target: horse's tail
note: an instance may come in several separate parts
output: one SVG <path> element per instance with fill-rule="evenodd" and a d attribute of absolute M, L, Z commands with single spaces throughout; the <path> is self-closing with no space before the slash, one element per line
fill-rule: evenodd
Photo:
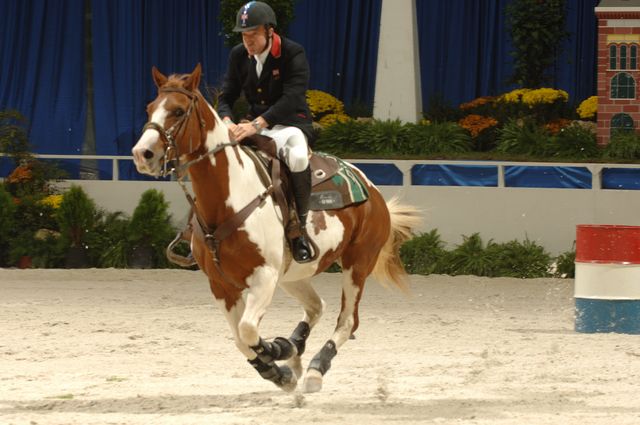
<path fill-rule="evenodd" d="M 393 197 L 387 204 L 390 216 L 390 225 L 391 229 L 388 239 L 380 252 L 372 274 L 375 279 L 383 284 L 390 283 L 404 291 L 408 291 L 407 275 L 400 258 L 400 248 L 402 244 L 412 238 L 414 229 L 421 223 L 421 215 L 419 210 L 413 206 L 400 204 L 397 198 Z"/>

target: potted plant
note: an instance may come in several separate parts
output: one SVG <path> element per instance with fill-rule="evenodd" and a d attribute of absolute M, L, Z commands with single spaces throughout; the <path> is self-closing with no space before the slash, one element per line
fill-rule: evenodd
<path fill-rule="evenodd" d="M 89 257 L 87 252 L 88 246 L 86 242 L 94 228 L 96 223 L 98 212 L 94 201 L 90 199 L 83 189 L 79 186 L 73 185 L 68 191 L 64 193 L 59 207 L 56 212 L 56 216 L 59 224 L 62 242 L 67 248 L 67 252 L 65 264 L 67 268 L 81 268 L 89 266 Z"/>
<path fill-rule="evenodd" d="M 154 189 L 149 189 L 143 193 L 137 206 L 133 213 L 129 228 L 127 241 L 130 247 L 129 266 L 136 268 L 167 267 L 168 263 L 164 253 L 166 247 L 175 235 L 175 230 L 171 224 L 171 217 L 168 211 L 168 203 L 165 199 L 163 193 Z"/>
<path fill-rule="evenodd" d="M 10 245 L 10 239 L 14 230 L 16 227 L 14 218 L 16 206 L 10 194 L 5 190 L 4 185 L 0 185 L 0 267 L 8 266 Z"/>

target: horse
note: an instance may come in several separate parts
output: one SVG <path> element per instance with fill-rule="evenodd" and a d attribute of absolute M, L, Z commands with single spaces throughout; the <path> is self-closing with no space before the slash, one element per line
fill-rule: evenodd
<path fill-rule="evenodd" d="M 303 374 L 302 360 L 307 338 L 327 307 L 311 284 L 311 278 L 336 262 L 342 267 L 342 304 L 334 332 L 309 363 L 303 381 L 303 392 L 321 391 L 324 377 L 338 351 L 359 327 L 358 307 L 367 276 L 371 275 L 383 284 L 403 289 L 407 289 L 406 274 L 399 257 L 399 246 L 412 237 L 414 228 L 420 223 L 420 213 L 415 207 L 400 204 L 395 197 L 387 203 L 375 186 L 354 165 L 349 165 L 367 186 L 370 195 L 366 201 L 336 210 L 311 211 L 307 225 L 309 236 L 318 252 L 313 261 L 299 264 L 293 260 L 286 241 L 282 209 L 273 198 L 272 189 L 260 179 L 258 166 L 240 144 L 230 139 L 226 126 L 198 89 L 202 70 L 199 63 L 191 73 L 165 76 L 154 66 L 151 74 L 158 90 L 157 97 L 147 105 L 148 120 L 139 139 L 131 151 L 138 172 L 158 177 L 167 174 L 167 164 L 175 164 L 179 179 L 188 174 L 194 198 L 195 217 L 190 242 L 193 257 L 208 279 L 211 291 L 228 322 L 237 348 L 262 377 L 286 391 L 293 391 Z M 289 338 L 279 337 L 267 342 L 260 337 L 259 326 L 278 285 L 301 304 L 304 314 Z M 216 239 L 211 233 L 222 228 L 225 235 Z"/>

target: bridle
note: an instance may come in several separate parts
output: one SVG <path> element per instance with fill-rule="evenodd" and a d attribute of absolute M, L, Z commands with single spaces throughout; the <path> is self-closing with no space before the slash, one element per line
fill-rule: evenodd
<path fill-rule="evenodd" d="M 157 131 L 165 148 L 165 152 L 163 158 L 162 177 L 175 174 L 180 185 L 194 213 L 196 219 L 204 235 L 204 241 L 211 253 L 214 264 L 222 279 L 241 291 L 247 286 L 236 282 L 223 272 L 220 262 L 220 243 L 239 228 L 249 215 L 265 201 L 275 191 L 272 183 L 264 191 L 256 196 L 252 201 L 230 218 L 217 226 L 212 227 L 206 223 L 200 214 L 195 201 L 183 181 L 186 171 L 193 165 L 207 157 L 214 156 L 228 147 L 235 147 L 241 143 L 234 141 L 222 143 L 194 158 L 181 164 L 180 159 L 181 155 L 178 148 L 177 139 L 184 136 L 186 125 L 194 110 L 201 130 L 200 145 L 204 142 L 205 136 L 202 130 L 207 126 L 199 107 L 197 93 L 178 87 L 164 87 L 159 89 L 159 93 L 168 93 L 175 92 L 187 96 L 190 100 L 189 106 L 183 115 L 170 128 L 165 130 L 163 126 L 153 121 L 147 122 L 143 128 L 143 132 L 149 129 Z M 192 136 L 190 136 L 188 155 L 194 152 Z M 169 167 L 169 163 L 173 161 L 177 163 L 175 167 Z M 280 170 L 278 165 L 274 170 Z"/>
<path fill-rule="evenodd" d="M 158 90 L 159 93 L 169 93 L 173 92 L 182 94 L 186 96 L 190 99 L 189 106 L 183 115 L 167 130 L 157 122 L 151 121 L 147 122 L 143 128 L 143 133 L 150 128 L 157 131 L 164 146 L 163 164 L 160 176 L 166 177 L 175 173 L 179 180 L 191 166 L 205 158 L 218 153 L 227 147 L 237 146 L 239 143 L 234 141 L 217 145 L 211 149 L 195 158 L 180 165 L 181 154 L 176 141 L 181 132 L 183 136 L 186 129 L 186 124 L 194 110 L 201 130 L 205 128 L 206 123 L 198 106 L 198 96 L 195 92 L 179 87 L 163 87 Z M 194 149 L 192 136 L 189 136 L 189 150 L 188 154 L 192 153 Z M 178 164 L 173 168 L 169 164 L 174 161 Z M 200 144 L 202 144 L 204 137 L 201 132 L 201 137 Z"/>

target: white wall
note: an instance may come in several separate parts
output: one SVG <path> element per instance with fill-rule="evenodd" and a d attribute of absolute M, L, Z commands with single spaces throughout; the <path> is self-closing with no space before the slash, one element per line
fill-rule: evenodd
<path fill-rule="evenodd" d="M 571 249 L 575 236 L 575 227 L 579 224 L 613 224 L 640 225 L 640 195 L 637 191 L 588 189 L 541 189 L 533 188 L 410 186 L 407 175 L 413 163 L 425 163 L 418 161 L 395 161 L 397 167 L 405 173 L 405 184 L 401 186 L 381 186 L 380 190 L 387 199 L 399 193 L 404 202 L 417 206 L 424 211 L 425 221 L 420 231 L 427 231 L 436 227 L 444 240 L 451 247 L 463 241 L 461 236 L 479 232 L 485 241 L 489 239 L 500 242 L 516 239 L 522 240 L 526 237 L 542 245 L 554 255 Z M 122 211 L 131 214 L 144 190 L 154 188 L 163 191 L 170 204 L 170 211 L 178 225 L 184 223 L 188 212 L 188 204 L 180 187 L 176 182 L 139 182 L 82 180 L 66 182 L 81 185 L 99 205 L 110 211 Z M 595 173 L 606 163 L 594 167 Z M 356 162 L 392 162 L 388 161 L 361 161 Z"/>
<path fill-rule="evenodd" d="M 383 0 L 382 5 L 374 105 L 374 117 L 382 120 L 399 119 L 405 122 L 415 122 L 420 118 L 422 109 L 420 82 L 420 74 L 415 0 Z"/>

